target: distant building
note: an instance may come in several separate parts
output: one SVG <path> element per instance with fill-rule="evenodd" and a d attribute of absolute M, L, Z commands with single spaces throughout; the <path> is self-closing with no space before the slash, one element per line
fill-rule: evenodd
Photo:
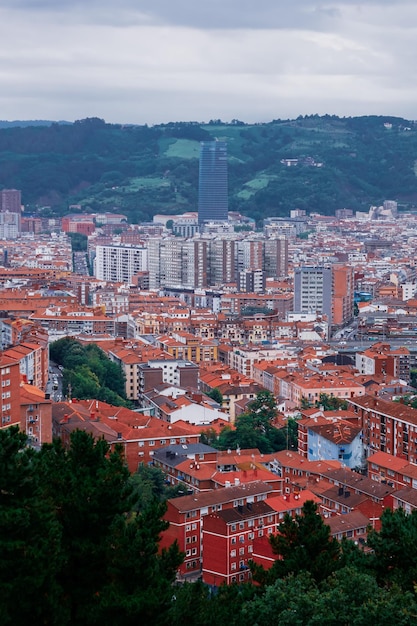
<path fill-rule="evenodd" d="M 315 312 L 327 315 L 329 320 L 331 320 L 332 315 L 332 273 L 331 268 L 323 267 L 303 266 L 295 270 L 294 279 L 294 312 Z"/>
<path fill-rule="evenodd" d="M 97 279 L 113 282 L 131 283 L 134 275 L 147 270 L 147 248 L 136 246 L 105 246 L 99 245 L 96 247 L 95 270 L 95 275 Z"/>
<path fill-rule="evenodd" d="M 14 189 L 4 189 L 0 191 L 0 212 L 18 213 L 20 216 L 22 207 L 21 202 L 21 191 Z"/>
<path fill-rule="evenodd" d="M 0 212 L 0 239 L 7 240 L 17 239 L 21 231 L 21 218 L 20 213 L 7 210 Z"/>
<path fill-rule="evenodd" d="M 227 147 L 226 142 L 220 141 L 213 141 L 211 142 L 202 142 L 200 149 L 199 174 L 198 221 L 200 225 L 207 221 L 228 221 L 228 180 Z"/>

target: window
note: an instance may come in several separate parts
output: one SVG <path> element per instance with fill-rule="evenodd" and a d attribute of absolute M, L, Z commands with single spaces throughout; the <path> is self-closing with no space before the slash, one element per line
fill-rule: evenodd
<path fill-rule="evenodd" d="M 155 441 L 154 440 L 150 440 L 149 442 L 149 446 L 153 446 L 155 445 Z"/>
<path fill-rule="evenodd" d="M 192 555 L 196 555 L 197 553 L 197 548 L 192 548 Z"/>
<path fill-rule="evenodd" d="M 187 549 L 189 550 L 186 550 L 186 556 L 191 556 L 191 550 Z"/>
<path fill-rule="evenodd" d="M 244 548 L 240 548 L 239 551 L 239 555 L 242 556 L 244 555 L 245 551 L 245 549 Z"/>
<path fill-rule="evenodd" d="M 239 525 L 239 529 L 242 530 L 243 530 L 245 526 L 244 522 L 240 522 Z"/>
<path fill-rule="evenodd" d="M 253 546 L 249 545 L 251 546 L 248 546 L 248 553 L 252 553 L 253 551 Z"/>
<path fill-rule="evenodd" d="M 186 525 L 186 532 L 189 532 L 191 530 L 191 526 L 190 525 Z"/>
<path fill-rule="evenodd" d="M 231 565 L 231 571 L 235 571 L 236 569 L 236 562 L 232 562 Z"/>
<path fill-rule="evenodd" d="M 232 545 L 236 544 L 236 537 L 232 537 L 231 540 L 231 544 L 234 544 Z"/>
<path fill-rule="evenodd" d="M 231 558 L 235 558 L 236 556 L 236 550 L 231 550 L 230 555 Z"/>
<path fill-rule="evenodd" d="M 236 524 L 232 524 L 231 527 L 231 531 L 234 532 L 236 531 Z"/>

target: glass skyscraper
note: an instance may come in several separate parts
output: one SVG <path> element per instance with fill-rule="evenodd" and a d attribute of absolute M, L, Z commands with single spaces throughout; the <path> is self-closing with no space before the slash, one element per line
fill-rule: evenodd
<path fill-rule="evenodd" d="M 226 142 L 220 141 L 213 141 L 211 142 L 202 142 L 200 147 L 199 178 L 198 217 L 199 224 L 203 224 L 206 221 L 228 221 L 228 180 L 227 157 L 227 146 Z"/>

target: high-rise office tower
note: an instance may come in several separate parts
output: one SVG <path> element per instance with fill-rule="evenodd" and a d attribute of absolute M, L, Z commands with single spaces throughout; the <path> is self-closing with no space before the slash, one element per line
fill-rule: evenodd
<path fill-rule="evenodd" d="M 211 142 L 202 142 L 200 147 L 199 178 L 198 219 L 200 225 L 207 221 L 228 221 L 228 181 L 227 158 L 227 146 L 226 142 L 220 141 L 213 141 Z"/>

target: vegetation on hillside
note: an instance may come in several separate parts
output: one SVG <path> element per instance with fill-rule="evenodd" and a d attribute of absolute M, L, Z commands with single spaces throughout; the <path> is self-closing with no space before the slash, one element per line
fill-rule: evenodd
<path fill-rule="evenodd" d="M 126 213 L 131 222 L 147 221 L 157 212 L 176 213 L 197 208 L 199 141 L 218 138 L 228 142 L 230 207 L 258 220 L 267 216 L 286 215 L 293 207 L 330 214 L 337 208 L 368 210 L 370 205 L 380 204 L 386 199 L 398 200 L 403 206 L 412 207 L 417 203 L 416 181 L 417 127 L 412 121 L 384 116 L 346 118 L 313 115 L 290 120 L 280 120 L 254 125 L 216 120 L 206 125 L 188 122 L 169 123 L 151 127 L 108 124 L 98 118 L 90 118 L 70 124 L 0 128 L 0 188 L 21 188 L 28 213 L 42 208 L 44 215 L 67 213 L 70 205 L 81 205 L 81 211 L 114 211 Z M 298 159 L 298 165 L 286 166 L 284 159 Z"/>

